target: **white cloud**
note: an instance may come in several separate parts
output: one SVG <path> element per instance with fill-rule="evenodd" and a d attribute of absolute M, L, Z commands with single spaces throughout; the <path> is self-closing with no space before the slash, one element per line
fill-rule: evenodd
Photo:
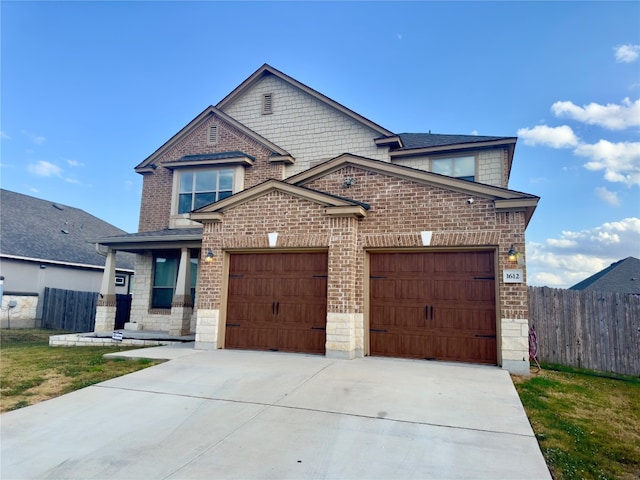
<path fill-rule="evenodd" d="M 60 176 L 62 172 L 61 168 L 49 162 L 41 160 L 36 163 L 29 164 L 27 168 L 29 172 L 39 176 L 47 177 L 54 176 Z"/>
<path fill-rule="evenodd" d="M 73 160 L 67 159 L 66 161 L 69 166 L 74 167 L 80 167 L 84 166 L 84 164 L 75 160 Z"/>
<path fill-rule="evenodd" d="M 0 139 L 4 139 L 7 140 L 11 139 L 11 137 L 3 131 L 0 131 Z"/>
<path fill-rule="evenodd" d="M 37 145 L 41 145 L 46 141 L 45 137 L 34 133 L 23 130 L 21 132 L 22 134 L 27 136 L 31 142 Z"/>
<path fill-rule="evenodd" d="M 81 184 L 81 182 L 79 180 L 71 178 L 64 178 L 64 179 L 67 183 L 76 184 Z"/>
<path fill-rule="evenodd" d="M 528 283 L 532 285 L 545 285 L 558 288 L 567 288 L 585 279 L 610 265 L 611 263 L 630 256 L 640 257 L 640 218 L 633 217 L 614 222 L 609 222 L 597 227 L 576 232 L 570 231 L 563 231 L 559 238 L 549 238 L 544 244 L 531 242 L 527 244 L 526 257 L 528 269 Z"/>
<path fill-rule="evenodd" d="M 517 135 L 523 139 L 525 144 L 533 146 L 538 145 L 548 146 L 554 148 L 565 148 L 577 146 L 579 141 L 570 126 L 549 127 L 545 125 L 539 125 L 532 128 L 522 128 L 517 131 Z"/>
<path fill-rule="evenodd" d="M 584 144 L 577 147 L 573 152 L 577 155 L 587 157 L 590 159 L 584 166 L 588 170 L 594 171 L 605 170 L 605 179 L 611 182 L 623 183 L 629 186 L 636 185 L 640 185 L 640 142 L 625 142 L 613 143 L 606 140 L 601 140 L 595 144 Z"/>
<path fill-rule="evenodd" d="M 562 101 L 556 102 L 552 105 L 551 110 L 557 117 L 567 117 L 591 125 L 596 125 L 613 130 L 618 130 L 636 126 L 640 126 L 640 98 L 633 103 L 629 98 L 625 98 L 620 104 L 612 104 L 602 105 L 595 103 L 591 103 L 582 107 L 576 105 L 570 101 Z"/>
<path fill-rule="evenodd" d="M 620 206 L 620 201 L 618 197 L 616 192 L 611 192 L 605 187 L 597 187 L 595 190 L 598 197 L 606 203 L 612 206 Z"/>
<path fill-rule="evenodd" d="M 471 133 L 471 135 L 475 136 L 479 136 L 477 135 L 479 134 L 477 130 L 473 130 Z"/>
<path fill-rule="evenodd" d="M 628 45 L 619 45 L 614 48 L 616 61 L 623 63 L 631 63 L 638 59 L 640 52 L 640 45 L 626 44 Z"/>

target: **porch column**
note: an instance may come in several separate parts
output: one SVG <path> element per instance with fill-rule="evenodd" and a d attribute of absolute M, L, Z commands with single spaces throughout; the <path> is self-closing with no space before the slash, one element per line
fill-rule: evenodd
<path fill-rule="evenodd" d="M 116 255 L 116 251 L 108 247 L 103 276 L 97 303 L 94 332 L 107 332 L 112 331 L 115 325 L 116 309 L 115 277 Z"/>
<path fill-rule="evenodd" d="M 169 335 L 176 336 L 186 335 L 190 333 L 191 318 L 193 311 L 193 302 L 190 283 L 191 276 L 190 269 L 190 253 L 188 248 L 182 247 L 175 292 L 172 303 L 171 314 L 171 321 L 169 331 Z"/>

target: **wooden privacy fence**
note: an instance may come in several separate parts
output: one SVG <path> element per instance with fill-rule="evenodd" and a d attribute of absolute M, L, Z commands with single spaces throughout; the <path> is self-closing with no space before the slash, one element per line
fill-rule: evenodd
<path fill-rule="evenodd" d="M 64 330 L 71 332 L 90 332 L 94 330 L 95 322 L 96 307 L 98 296 L 98 292 L 87 292 L 59 289 L 46 287 L 44 293 L 42 323 L 43 328 Z M 129 318 L 131 299 L 130 295 L 118 295 L 116 297 L 116 324 L 114 328 L 123 328 L 125 323 Z"/>
<path fill-rule="evenodd" d="M 559 289 L 544 287 L 528 287 L 530 325 L 535 328 L 539 346 L 538 361 L 628 375 L 640 375 L 640 296 L 631 294 L 605 293 Z"/>

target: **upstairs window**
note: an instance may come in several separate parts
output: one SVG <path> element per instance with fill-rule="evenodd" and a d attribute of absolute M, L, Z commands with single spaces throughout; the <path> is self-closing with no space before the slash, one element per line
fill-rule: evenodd
<path fill-rule="evenodd" d="M 271 93 L 267 93 L 269 94 L 264 94 L 262 98 L 262 114 L 271 114 L 273 111 L 273 97 Z"/>
<path fill-rule="evenodd" d="M 228 197 L 232 195 L 234 183 L 234 168 L 226 169 L 209 169 L 185 171 L 181 171 L 179 176 L 178 214 L 183 214 Z"/>
<path fill-rule="evenodd" d="M 432 159 L 431 172 L 470 181 L 475 181 L 475 156 L 462 156 L 460 157 Z"/>

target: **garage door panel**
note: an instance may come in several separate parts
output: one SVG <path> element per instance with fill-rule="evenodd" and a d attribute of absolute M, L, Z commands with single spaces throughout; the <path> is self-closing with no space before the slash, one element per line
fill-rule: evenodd
<path fill-rule="evenodd" d="M 260 254 L 234 254 L 230 255 L 229 283 L 227 305 L 227 325 L 225 340 L 226 348 L 237 348 L 315 353 L 324 353 L 326 337 L 325 331 L 326 323 L 327 269 L 327 253 L 288 253 L 280 252 Z"/>
<path fill-rule="evenodd" d="M 371 331 L 370 354 L 376 355 L 423 358 L 496 364 L 497 359 L 494 260 L 493 252 L 451 252 L 371 253 L 370 258 L 370 292 L 369 319 Z M 381 283 L 378 277 L 384 277 L 384 288 L 380 288 Z"/>

